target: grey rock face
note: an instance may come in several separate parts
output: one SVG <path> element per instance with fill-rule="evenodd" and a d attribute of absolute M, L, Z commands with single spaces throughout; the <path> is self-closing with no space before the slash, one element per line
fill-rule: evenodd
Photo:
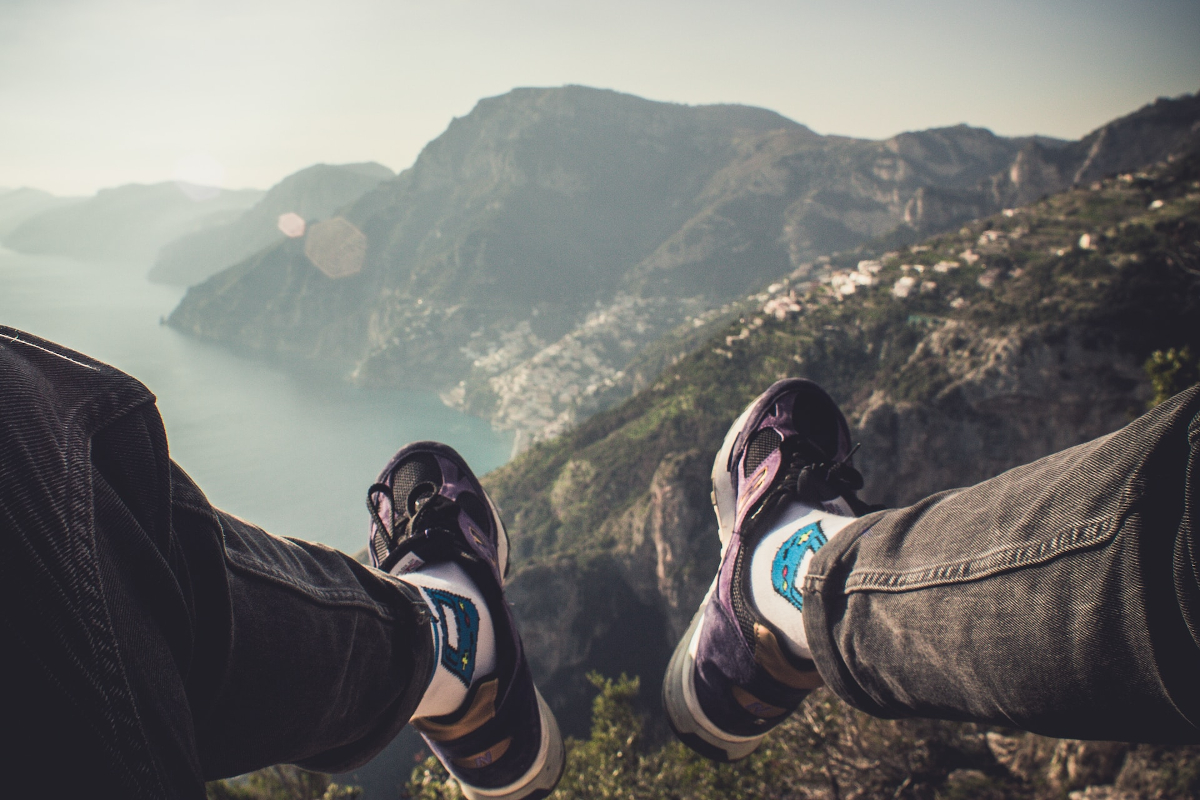
<path fill-rule="evenodd" d="M 1133 418 L 1149 396 L 1140 365 L 1127 355 L 1107 348 L 1088 347 L 1075 335 L 1050 326 L 994 332 L 977 331 L 962 323 L 951 322 L 929 334 L 917 349 L 913 359 L 931 356 L 944 362 L 956 379 L 929 402 L 905 402 L 876 391 L 860 406 L 846 410 L 863 445 L 857 460 L 866 481 L 865 497 L 871 501 L 900 506 L 942 490 L 970 485 L 1010 468 L 1116 430 Z"/>

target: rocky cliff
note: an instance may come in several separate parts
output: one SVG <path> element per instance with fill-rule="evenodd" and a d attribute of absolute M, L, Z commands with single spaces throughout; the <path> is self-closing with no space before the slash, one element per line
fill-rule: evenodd
<path fill-rule="evenodd" d="M 638 358 L 677 325 L 706 326 L 725 307 L 785 274 L 818 275 L 826 268 L 818 258 L 892 232 L 894 242 L 908 242 L 1125 164 L 1141 165 L 1165 156 L 1193 135 L 1200 104 L 1194 97 L 1160 101 L 1073 144 L 1041 138 L 1008 139 L 966 126 L 903 134 L 881 142 L 820 135 L 766 110 L 734 106 L 686 107 L 581 87 L 520 90 L 485 100 L 426 147 L 413 166 L 344 210 L 343 217 L 363 239 L 364 257 L 335 278 L 315 266 L 299 243 L 282 243 L 191 289 L 170 323 L 193 334 L 265 355 L 333 359 L 360 381 L 386 384 L 413 381 L 442 390 L 445 401 L 520 432 L 523 443 L 558 434 L 629 394 L 671 358 Z"/>

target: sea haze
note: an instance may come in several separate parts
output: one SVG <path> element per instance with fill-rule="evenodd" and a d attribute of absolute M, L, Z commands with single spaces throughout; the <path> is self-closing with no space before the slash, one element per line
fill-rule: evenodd
<path fill-rule="evenodd" d="M 364 547 L 367 522 L 364 492 L 391 454 L 408 440 L 437 439 L 456 447 L 480 474 L 505 463 L 511 451 L 513 434 L 493 431 L 488 423 L 446 408 L 431 390 L 367 390 L 344 383 L 336 374 L 311 371 L 301 374 L 247 359 L 191 339 L 158 322 L 179 302 L 183 289 L 153 284 L 116 266 L 94 264 L 58 257 L 21 255 L 0 248 L 0 322 L 77 349 L 134 375 L 155 393 L 167 429 L 172 457 L 195 479 L 214 504 L 279 534 L 318 541 L 352 553 Z"/>

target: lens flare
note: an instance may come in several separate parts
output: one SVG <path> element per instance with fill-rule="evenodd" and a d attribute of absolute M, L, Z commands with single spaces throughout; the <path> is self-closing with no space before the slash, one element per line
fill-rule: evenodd
<path fill-rule="evenodd" d="M 277 223 L 277 227 L 283 234 L 289 238 L 297 238 L 303 236 L 306 230 L 306 222 L 301 216 L 294 212 L 288 212 L 279 216 Z"/>
<path fill-rule="evenodd" d="M 356 274 L 361 271 L 365 258 L 367 243 L 365 235 L 349 221 L 340 216 L 314 224 L 309 228 L 305 244 L 305 254 L 314 265 L 330 278 L 341 278 Z"/>

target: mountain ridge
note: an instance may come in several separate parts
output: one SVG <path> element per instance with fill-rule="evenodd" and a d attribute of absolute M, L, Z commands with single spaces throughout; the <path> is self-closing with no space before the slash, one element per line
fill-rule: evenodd
<path fill-rule="evenodd" d="M 50 209 L 80 202 L 85 198 L 67 197 L 59 197 L 45 191 L 29 187 L 22 187 L 0 191 L 0 240 L 29 219 Z"/>
<path fill-rule="evenodd" d="M 162 245 L 189 232 L 226 221 L 256 202 L 261 193 L 256 190 L 227 190 L 208 187 L 193 187 L 173 181 L 153 184 L 130 184 L 101 190 L 89 198 L 43 211 L 25 220 L 4 238 L 5 247 L 23 253 L 64 255 L 87 260 L 121 262 L 138 269 L 148 266 Z"/>
<path fill-rule="evenodd" d="M 166 243 L 158 252 L 149 274 L 151 281 L 179 285 L 192 285 L 251 256 L 256 252 L 283 240 L 286 236 L 278 229 L 278 219 L 282 214 L 295 213 L 310 224 L 327 218 L 385 180 L 395 176 L 389 168 L 373 162 L 341 165 L 316 164 L 288 176 L 267 190 L 255 204 L 235 219 L 225 224 L 207 227 Z"/>
<path fill-rule="evenodd" d="M 446 402 L 518 432 L 520 446 L 562 432 L 629 393 L 635 382 L 624 370 L 659 338 L 789 274 L 818 278 L 825 268 L 820 258 L 888 233 L 905 242 L 999 210 L 1016 200 L 1066 188 L 1073 176 L 1108 166 L 1166 156 L 1195 133 L 1200 103 L 1194 96 L 1160 101 L 1070 144 L 1033 136 L 1010 139 L 964 125 L 902 134 L 880 141 L 827 137 L 769 111 L 737 106 L 684 107 L 585 87 L 522 89 L 484 100 L 427 146 L 412 167 L 363 196 L 343 213 L 367 242 L 361 273 L 334 280 L 319 273 L 296 246 L 281 244 L 191 289 L 169 320 L 180 329 L 257 355 L 329 359 L 363 384 L 396 385 L 416 381 L 441 391 Z M 639 381 L 651 379 L 649 359 L 641 363 Z"/>

